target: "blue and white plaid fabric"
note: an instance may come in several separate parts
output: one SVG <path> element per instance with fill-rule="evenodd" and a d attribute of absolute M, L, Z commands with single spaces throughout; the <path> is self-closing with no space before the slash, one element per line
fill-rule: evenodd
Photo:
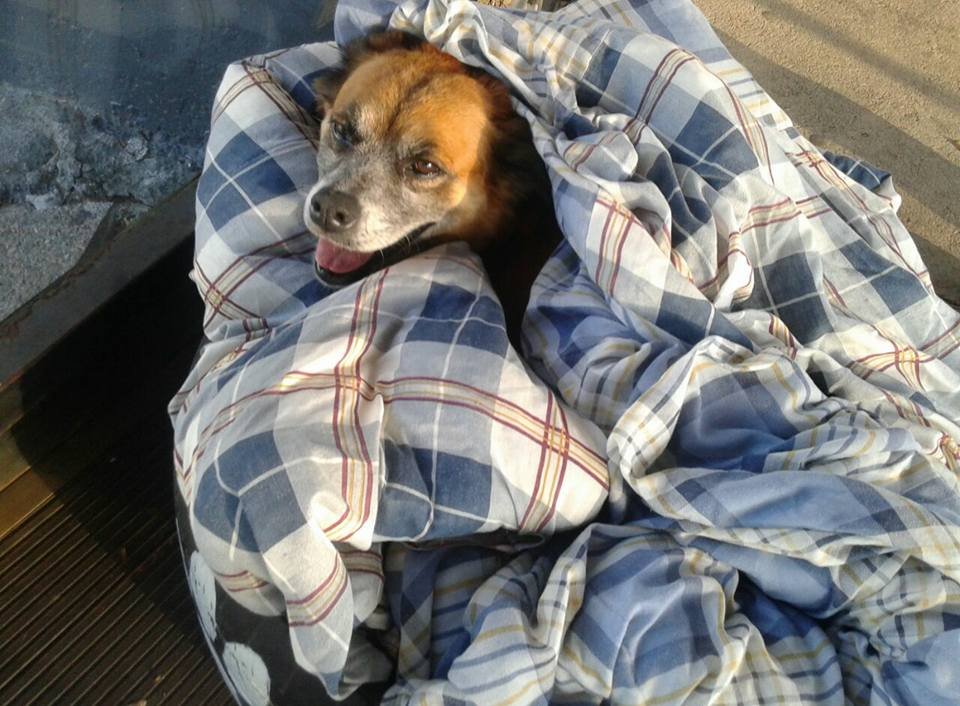
<path fill-rule="evenodd" d="M 338 9 L 336 29 L 340 42 L 386 26 L 414 32 L 469 64 L 486 67 L 512 87 L 550 172 L 564 241 L 538 279 L 524 327 L 526 367 L 506 340 L 501 313 L 477 258 L 458 245 L 429 251 L 335 293 L 323 289 L 312 274 L 313 243 L 301 221 L 302 198 L 315 179 L 311 81 L 337 60 L 334 46 L 312 44 L 231 65 L 217 96 L 198 202 L 196 280 L 206 305 L 205 331 L 211 341 L 172 406 L 179 485 L 198 550 L 190 559 L 192 585 L 209 638 L 216 629 L 206 575 L 253 614 L 286 616 L 293 656 L 340 696 L 366 681 L 389 679 L 388 703 L 957 704 L 960 689 L 960 316 L 936 296 L 914 244 L 896 214 L 899 200 L 886 173 L 816 150 L 730 55 L 689 0 L 583 0 L 554 14 L 514 12 L 455 0 L 345 0 Z M 268 674 L 248 648 L 240 678 L 224 667 L 240 699 L 252 704 L 271 694 Z"/>

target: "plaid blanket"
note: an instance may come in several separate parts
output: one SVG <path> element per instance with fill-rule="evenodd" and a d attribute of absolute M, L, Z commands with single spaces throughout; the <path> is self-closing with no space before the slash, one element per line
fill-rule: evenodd
<path fill-rule="evenodd" d="M 510 85 L 550 172 L 564 241 L 538 278 L 526 317 L 522 357 L 507 342 L 501 311 L 477 257 L 457 244 L 430 250 L 334 293 L 312 276 L 313 242 L 301 222 L 302 198 L 316 178 L 311 82 L 337 61 L 335 46 L 317 43 L 232 64 L 217 94 L 197 205 L 195 281 L 206 305 L 207 346 L 172 404 L 177 481 L 193 543 L 187 563 L 202 625 L 239 700 L 251 704 L 284 700 L 267 655 L 227 634 L 221 601 L 234 601 L 254 616 L 285 621 L 280 637 L 299 668 L 340 698 L 367 681 L 390 680 L 385 701 L 399 703 L 956 704 L 960 697 L 960 316 L 937 297 L 911 238 L 896 215 L 899 200 L 886 173 L 816 149 L 729 54 L 689 0 L 583 0 L 556 13 L 524 13 L 453 0 L 343 0 L 335 24 L 340 42 L 388 25 L 418 34 L 469 64 L 485 67 Z"/>

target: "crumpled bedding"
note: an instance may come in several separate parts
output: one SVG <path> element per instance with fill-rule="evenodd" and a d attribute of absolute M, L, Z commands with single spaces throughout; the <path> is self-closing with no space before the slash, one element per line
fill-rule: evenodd
<path fill-rule="evenodd" d="M 387 680 L 387 703 L 956 704 L 960 698 L 960 316 L 936 296 L 915 245 L 897 215 L 899 200 L 888 175 L 865 164 L 817 150 L 730 55 L 689 0 L 583 0 L 556 13 L 525 13 L 453 0 L 344 0 L 337 9 L 336 34 L 341 43 L 385 25 L 419 34 L 467 63 L 485 67 L 510 84 L 547 166 L 564 239 L 533 287 L 521 355 L 509 346 L 499 305 L 478 258 L 462 245 L 437 247 L 338 291 L 326 290 L 312 275 L 313 240 L 301 221 L 302 199 L 316 178 L 311 82 L 337 61 L 333 44 L 306 45 L 231 65 L 217 94 L 197 201 L 195 280 L 205 304 L 206 347 L 171 405 L 177 485 L 195 548 L 186 559 L 195 599 L 210 646 L 219 645 L 216 596 L 228 597 L 255 617 L 284 619 L 291 660 L 337 698 L 367 682 Z M 238 700 L 251 704 L 282 700 L 261 655 L 234 640 L 216 655 Z"/>

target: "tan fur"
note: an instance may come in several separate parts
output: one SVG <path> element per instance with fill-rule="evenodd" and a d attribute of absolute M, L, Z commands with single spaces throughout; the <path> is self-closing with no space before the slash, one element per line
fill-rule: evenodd
<path fill-rule="evenodd" d="M 318 106 L 324 118 L 321 136 L 321 187 L 361 194 L 365 209 L 384 209 L 382 220 L 394 213 L 431 214 L 421 241 L 431 244 L 451 240 L 465 240 L 481 253 L 505 238 L 517 242 L 516 252 L 528 258 L 532 251 L 541 263 L 558 238 L 545 171 L 532 145 L 528 125 L 514 112 L 506 87 L 482 71 L 465 66 L 451 56 L 422 41 L 400 33 L 390 32 L 371 36 L 347 48 L 342 72 L 317 82 Z M 424 227 L 410 214 L 393 235 L 385 235 L 371 226 L 358 233 L 321 234 L 347 250 L 365 251 L 404 238 L 404 228 Z M 324 171 L 338 173 L 337 159 L 354 160 L 356 173 L 380 169 L 377 197 L 368 196 L 370 179 L 332 176 L 334 187 L 324 182 Z M 333 123 L 352 126 L 357 140 L 340 159 L 331 132 Z M 442 168 L 443 179 L 412 179 L 408 173 L 413 158 L 434 163 Z M 514 270 L 524 273 L 519 284 L 525 302 L 532 266 L 520 262 Z M 499 260 L 510 254 L 498 246 Z"/>

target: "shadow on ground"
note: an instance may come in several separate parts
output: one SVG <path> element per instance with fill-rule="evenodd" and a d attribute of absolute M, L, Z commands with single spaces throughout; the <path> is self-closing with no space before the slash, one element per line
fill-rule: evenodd
<path fill-rule="evenodd" d="M 893 174 L 894 183 L 905 198 L 900 215 L 914 237 L 928 267 L 937 292 L 955 307 L 960 306 L 960 258 L 933 244 L 925 235 L 927 216 L 921 211 L 926 210 L 960 233 L 960 201 L 957 197 L 957 186 L 960 182 L 960 168 L 899 128 L 840 94 L 777 64 L 723 32 L 718 32 L 720 38 L 737 60 L 744 64 L 808 137 L 816 144 L 864 159 Z"/>

